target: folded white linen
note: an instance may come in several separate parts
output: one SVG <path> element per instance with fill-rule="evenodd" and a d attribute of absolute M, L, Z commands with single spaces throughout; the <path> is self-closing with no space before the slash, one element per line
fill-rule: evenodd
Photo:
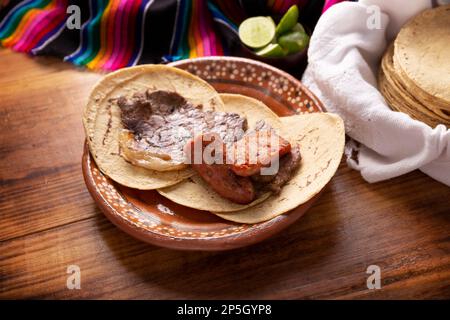
<path fill-rule="evenodd" d="M 328 111 L 338 113 L 345 120 L 347 135 L 360 143 L 350 140 L 346 147 L 347 162 L 350 167 L 360 171 L 364 179 L 371 183 L 388 179 L 419 169 L 436 180 L 450 186 L 450 131 L 443 125 L 432 128 L 422 122 L 414 120 L 404 113 L 391 111 L 377 87 L 377 75 L 380 61 L 389 41 L 397 33 L 404 22 L 430 5 L 431 1 L 416 1 L 396 0 L 388 1 L 367 0 L 358 3 L 352 2 L 344 2 L 331 7 L 320 19 L 311 38 L 308 54 L 308 66 L 301 81 L 322 100 Z M 380 15 L 375 11 L 381 8 Z"/>

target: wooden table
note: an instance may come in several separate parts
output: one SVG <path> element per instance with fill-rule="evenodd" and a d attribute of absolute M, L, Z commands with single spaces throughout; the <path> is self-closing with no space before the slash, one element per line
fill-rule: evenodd
<path fill-rule="evenodd" d="M 181 252 L 151 246 L 133 239 L 106 220 L 91 198 L 83 182 L 80 163 L 84 137 L 81 121 L 81 113 L 91 87 L 101 75 L 76 69 L 55 59 L 32 59 L 22 54 L 0 49 L 0 298 L 142 298 L 161 299 L 272 298 L 276 299 L 319 298 L 384 298 L 450 298 L 450 189 L 417 171 L 384 183 L 369 184 L 343 163 L 323 195 L 306 216 L 284 232 L 258 245 L 228 252 Z M 78 265 L 81 270 L 81 290 L 69 290 L 66 286 L 68 265 Z M 368 265 L 378 265 L 381 269 L 381 289 L 369 290 L 366 285 Z"/>

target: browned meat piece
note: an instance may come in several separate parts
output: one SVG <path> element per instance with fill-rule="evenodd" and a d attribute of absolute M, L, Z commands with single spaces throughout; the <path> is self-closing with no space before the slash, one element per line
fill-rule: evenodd
<path fill-rule="evenodd" d="M 181 162 L 184 160 L 183 148 L 187 141 L 193 138 L 194 134 L 216 132 L 227 143 L 231 143 L 240 139 L 247 128 L 246 119 L 234 113 L 219 112 L 208 110 L 202 110 L 201 106 L 194 106 L 188 102 L 176 92 L 160 91 L 152 91 L 154 92 L 138 93 L 129 99 L 121 97 L 116 101 L 121 111 L 121 119 L 124 127 L 132 133 L 142 151 Z"/>
<path fill-rule="evenodd" d="M 250 177 L 251 179 L 255 184 L 255 186 L 259 189 L 261 189 L 257 187 L 261 187 L 268 184 L 269 183 L 275 179 L 276 174 L 271 175 L 267 175 L 255 174 Z"/>
<path fill-rule="evenodd" d="M 284 156 L 280 159 L 279 168 L 278 172 L 269 183 L 264 186 L 263 185 L 263 189 L 273 191 L 276 195 L 280 192 L 282 187 L 288 182 L 298 168 L 300 164 L 301 160 L 300 148 L 298 146 L 294 146 L 289 153 Z"/>
<path fill-rule="evenodd" d="M 124 127 L 134 133 L 138 134 L 144 131 L 146 129 L 142 125 L 148 121 L 151 118 L 152 112 L 150 104 L 145 98 L 142 94 L 135 94 L 132 99 L 129 100 L 124 97 L 120 97 L 117 101 L 117 103 L 121 110 L 121 119 Z"/>

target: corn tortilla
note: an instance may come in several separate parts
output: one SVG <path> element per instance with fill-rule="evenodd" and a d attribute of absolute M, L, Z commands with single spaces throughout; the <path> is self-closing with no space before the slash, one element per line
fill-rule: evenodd
<path fill-rule="evenodd" d="M 162 172 L 136 166 L 129 163 L 120 155 L 119 136 L 123 129 L 120 116 L 120 110 L 115 100 L 121 95 L 130 96 L 137 92 L 142 92 L 148 90 L 163 90 L 177 92 L 193 105 L 202 105 L 204 109 L 223 110 L 223 103 L 218 93 L 207 83 L 201 79 L 185 71 L 176 68 L 163 65 L 142 65 L 134 67 L 127 68 L 108 74 L 96 85 L 91 94 L 84 112 L 83 121 L 90 151 L 99 169 L 113 180 L 128 187 L 144 190 L 160 188 L 175 184 L 191 176 L 194 172 L 189 168 L 181 170 Z"/>
<path fill-rule="evenodd" d="M 240 223 L 254 224 L 272 219 L 295 208 L 309 200 L 321 191 L 334 175 L 340 163 L 344 148 L 345 138 L 345 132 L 343 120 L 339 116 L 328 113 L 315 113 L 311 114 L 299 115 L 281 118 L 283 129 L 281 133 L 283 137 L 287 138 L 293 143 L 299 144 L 302 157 L 301 166 L 295 175 L 282 188 L 278 195 L 272 195 L 266 200 L 250 208 L 233 212 L 212 212 L 224 219 Z"/>

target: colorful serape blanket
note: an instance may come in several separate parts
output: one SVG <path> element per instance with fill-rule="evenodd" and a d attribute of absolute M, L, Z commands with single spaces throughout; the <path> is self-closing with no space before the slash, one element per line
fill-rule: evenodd
<path fill-rule="evenodd" d="M 113 70 L 142 63 L 156 63 L 203 56 L 224 55 L 239 55 L 240 45 L 237 32 L 239 23 L 249 16 L 262 15 L 281 16 L 291 5 L 296 4 L 300 7 L 303 21 L 312 29 L 323 9 L 336 1 L 304 0 L 145 0 L 0 0 L 0 44 L 16 51 L 37 55 L 54 55 L 74 64 L 92 69 Z"/>

